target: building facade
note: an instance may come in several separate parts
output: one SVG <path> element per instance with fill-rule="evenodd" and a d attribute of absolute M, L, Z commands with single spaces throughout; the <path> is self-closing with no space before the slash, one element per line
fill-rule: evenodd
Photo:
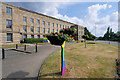
<path fill-rule="evenodd" d="M 1 29 L 2 40 L 2 44 L 6 45 L 7 44 L 19 44 L 21 40 L 23 40 L 25 38 L 43 38 L 43 35 L 48 34 L 52 32 L 59 32 L 59 30 L 65 28 L 69 28 L 74 25 L 76 24 L 68 22 L 58 19 L 56 19 L 56 18 L 45 15 L 32 11 L 28 10 L 18 7 L 4 3 L 0 2 L 0 7 L 1 5 L 0 12 L 1 16 L 0 21 L 1 19 L 0 23 L 1 27 L 0 29 Z M 77 31 L 78 29 L 78 39 L 82 39 L 81 37 L 84 33 L 84 27 L 77 25 L 78 26 Z M 80 31 L 80 35 L 79 33 Z"/>

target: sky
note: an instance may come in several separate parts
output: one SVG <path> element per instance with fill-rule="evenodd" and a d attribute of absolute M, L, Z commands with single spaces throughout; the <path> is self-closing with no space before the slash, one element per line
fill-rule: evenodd
<path fill-rule="evenodd" d="M 87 27 L 90 32 L 95 35 L 95 27 L 96 29 L 96 35 L 97 37 L 102 36 L 103 36 L 109 26 L 113 29 L 113 32 L 117 32 L 118 30 L 118 2 L 7 2 L 10 4 L 20 7 L 30 10 L 40 13 L 50 16 L 60 19 L 77 24 L 82 26 Z"/>

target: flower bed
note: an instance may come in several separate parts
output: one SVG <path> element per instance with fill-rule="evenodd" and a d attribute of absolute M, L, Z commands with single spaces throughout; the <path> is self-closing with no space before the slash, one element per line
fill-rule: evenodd
<path fill-rule="evenodd" d="M 50 42 L 51 44 L 56 45 L 62 45 L 66 38 L 65 37 L 63 34 L 53 33 L 49 34 L 46 35 L 46 36 Z"/>

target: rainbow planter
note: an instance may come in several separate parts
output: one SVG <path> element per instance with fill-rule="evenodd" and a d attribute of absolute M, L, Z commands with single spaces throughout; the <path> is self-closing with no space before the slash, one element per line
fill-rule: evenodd
<path fill-rule="evenodd" d="M 48 40 L 44 35 L 43 38 L 43 42 L 48 42 Z"/>
<path fill-rule="evenodd" d="M 60 38 L 57 36 L 46 36 L 52 45 L 57 45 L 61 46 L 61 75 L 63 76 L 66 71 L 65 61 L 64 56 L 64 51 L 65 43 L 65 39 L 64 38 Z"/>
<path fill-rule="evenodd" d="M 74 38 L 75 37 L 70 37 L 70 40 L 73 40 Z"/>

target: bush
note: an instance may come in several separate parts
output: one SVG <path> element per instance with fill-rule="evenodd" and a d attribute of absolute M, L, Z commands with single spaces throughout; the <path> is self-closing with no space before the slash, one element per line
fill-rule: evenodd
<path fill-rule="evenodd" d="M 67 34 L 56 33 L 52 33 L 50 34 L 46 34 L 46 38 L 48 36 L 57 36 L 60 41 L 62 38 L 66 40 L 64 41 L 70 42 L 71 40 L 69 35 Z"/>
<path fill-rule="evenodd" d="M 25 38 L 24 41 L 26 43 L 43 43 L 43 38 Z"/>

